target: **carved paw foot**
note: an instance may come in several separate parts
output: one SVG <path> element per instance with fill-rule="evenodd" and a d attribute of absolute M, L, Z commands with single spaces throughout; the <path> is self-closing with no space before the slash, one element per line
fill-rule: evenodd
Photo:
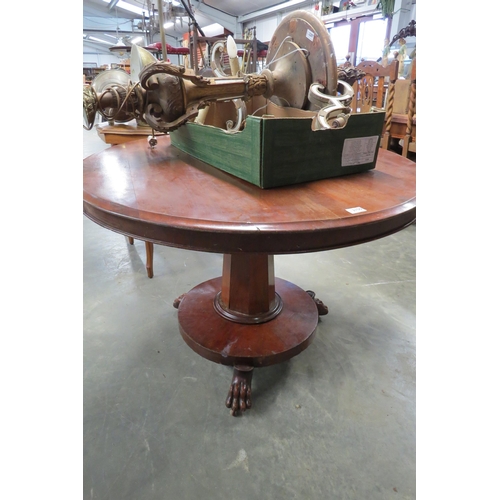
<path fill-rule="evenodd" d="M 318 311 L 319 316 L 328 314 L 328 307 L 320 300 L 315 297 L 315 292 L 311 291 L 312 290 L 307 290 L 306 293 L 308 293 L 314 301 L 316 304 Z"/>
<path fill-rule="evenodd" d="M 182 300 L 185 296 L 187 294 L 183 294 L 179 296 L 179 297 L 174 300 L 173 305 L 174 308 L 178 309 Z"/>
<path fill-rule="evenodd" d="M 253 372 L 253 367 L 245 366 L 234 366 L 233 377 L 226 401 L 226 407 L 231 409 L 230 414 L 233 416 L 237 416 L 242 412 L 251 408 L 252 404 L 251 395 L 251 384 Z"/>

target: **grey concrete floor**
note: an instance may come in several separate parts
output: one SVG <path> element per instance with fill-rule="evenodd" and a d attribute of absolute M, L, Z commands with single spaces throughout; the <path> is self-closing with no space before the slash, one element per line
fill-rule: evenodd
<path fill-rule="evenodd" d="M 276 275 L 306 289 L 312 289 L 329 308 L 329 314 L 320 318 L 315 340 L 303 353 L 282 364 L 256 370 L 253 379 L 253 408 L 239 417 L 231 417 L 224 404 L 233 369 L 207 361 L 191 351 L 179 335 L 174 299 L 203 281 L 221 275 L 222 256 L 154 245 L 154 279 L 148 279 L 145 268 L 145 246 L 141 240 L 130 246 L 125 237 L 101 227 L 83 217 L 83 239 L 84 333 L 83 342 L 83 498 L 96 500 L 287 499 L 416 499 L 416 399 L 415 395 L 416 327 L 415 313 L 416 225 L 386 238 L 354 247 L 319 253 L 275 257 Z M 107 147 L 94 130 L 84 132 L 84 157 Z"/>

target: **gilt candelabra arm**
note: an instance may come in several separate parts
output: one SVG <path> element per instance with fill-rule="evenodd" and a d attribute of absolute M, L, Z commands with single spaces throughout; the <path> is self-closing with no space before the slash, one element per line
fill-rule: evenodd
<path fill-rule="evenodd" d="M 233 38 L 229 35 L 226 41 L 218 41 L 213 45 L 211 53 L 211 67 L 215 75 L 219 77 L 225 77 L 229 76 L 223 68 L 223 57 L 226 53 L 229 60 L 230 75 L 235 76 L 241 76 L 236 44 Z M 236 120 L 226 120 L 226 133 L 236 133 L 241 130 L 246 120 L 247 112 L 246 103 L 241 99 L 235 99 L 231 101 L 234 104 L 236 113 Z M 199 113 L 195 121 L 202 124 L 205 122 L 205 119 L 208 109 Z"/>
<path fill-rule="evenodd" d="M 120 84 L 114 83 L 106 86 L 102 92 L 97 92 L 93 86 L 83 86 L 83 106 L 84 128 L 91 130 L 94 124 L 97 111 L 108 121 L 126 122 L 134 119 L 143 120 L 145 101 L 146 96 L 144 90 L 136 83 L 128 82 L 128 84 Z"/>
<path fill-rule="evenodd" d="M 268 53 L 268 61 L 264 70 L 259 74 L 241 74 L 234 65 L 232 76 L 207 78 L 197 74 L 192 70 L 166 62 L 155 61 L 148 64 L 149 56 L 141 57 L 142 66 L 134 83 L 123 81 L 123 75 L 115 75 L 121 84 L 112 83 L 84 92 L 84 115 L 87 119 L 87 125 L 91 127 L 97 111 L 109 119 L 135 118 L 139 117 L 156 131 L 167 133 L 174 130 L 195 116 L 212 101 L 224 101 L 239 100 L 243 103 L 256 96 L 262 96 L 280 106 L 318 112 L 318 128 L 339 128 L 346 123 L 352 91 L 345 81 L 340 83 L 344 93 L 339 96 L 337 70 L 333 46 L 324 25 L 306 12 L 298 11 L 285 17 L 273 36 Z M 237 62 L 235 43 L 229 58 Z M 242 108 L 238 108 L 238 116 L 243 116 Z"/>
<path fill-rule="evenodd" d="M 169 131 L 183 124 L 210 101 L 239 99 L 245 101 L 255 96 L 263 96 L 267 98 L 284 96 L 297 103 L 307 100 L 319 109 L 315 122 L 318 129 L 343 128 L 346 124 L 351 110 L 349 106 L 354 94 L 352 87 L 346 82 L 339 80 L 335 97 L 324 93 L 325 87 L 317 82 L 309 86 L 308 94 L 302 97 L 301 92 L 294 89 L 287 75 L 287 64 L 284 59 L 274 70 L 264 69 L 261 74 L 246 74 L 240 77 L 205 78 L 187 71 L 184 68 L 167 63 L 159 63 L 146 68 L 141 78 L 141 83 L 145 89 L 155 92 L 149 98 L 150 105 L 146 108 L 145 119 L 156 130 Z"/>
<path fill-rule="evenodd" d="M 255 74 L 245 75 L 241 77 L 230 77 L 208 78 L 197 75 L 182 67 L 168 63 L 159 62 L 145 67 L 140 76 L 140 82 L 146 93 L 145 120 L 156 130 L 167 132 L 174 130 L 194 116 L 211 101 L 239 99 L 247 100 L 260 95 L 267 96 L 270 89 L 269 76 Z"/>

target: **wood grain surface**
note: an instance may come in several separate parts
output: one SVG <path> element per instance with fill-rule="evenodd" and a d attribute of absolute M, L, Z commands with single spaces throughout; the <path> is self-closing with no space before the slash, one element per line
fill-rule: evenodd
<path fill-rule="evenodd" d="M 85 159 L 83 163 L 83 208 L 86 215 L 100 225 L 123 234 L 159 244 L 201 251 L 231 254 L 239 252 L 281 254 L 319 251 L 362 243 L 394 233 L 412 223 L 416 217 L 416 164 L 394 153 L 380 149 L 376 168 L 366 172 L 329 179 L 264 190 L 197 160 L 171 145 L 169 136 L 159 137 L 157 147 L 152 149 L 142 140 L 114 146 Z"/>

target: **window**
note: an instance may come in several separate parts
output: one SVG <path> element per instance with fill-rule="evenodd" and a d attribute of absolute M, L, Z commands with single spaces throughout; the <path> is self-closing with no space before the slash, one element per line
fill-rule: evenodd
<path fill-rule="evenodd" d="M 356 64 L 359 64 L 361 61 L 366 60 L 376 61 L 382 58 L 387 28 L 387 19 L 380 19 L 360 22 L 356 56 Z"/>
<path fill-rule="evenodd" d="M 346 60 L 346 56 L 349 55 L 351 64 L 355 65 L 359 64 L 362 60 L 371 60 L 376 61 L 382 58 L 383 54 L 383 50 L 390 31 L 390 22 L 386 19 L 372 19 L 372 15 L 349 20 L 345 19 L 335 22 L 333 25 L 327 26 L 333 44 L 338 65 L 343 64 Z"/>
<path fill-rule="evenodd" d="M 329 31 L 330 35 L 333 45 L 335 53 L 337 64 L 338 65 L 342 64 L 346 61 L 346 57 L 349 53 L 349 43 L 351 28 L 351 24 L 345 24 L 338 27 L 331 28 Z"/>

